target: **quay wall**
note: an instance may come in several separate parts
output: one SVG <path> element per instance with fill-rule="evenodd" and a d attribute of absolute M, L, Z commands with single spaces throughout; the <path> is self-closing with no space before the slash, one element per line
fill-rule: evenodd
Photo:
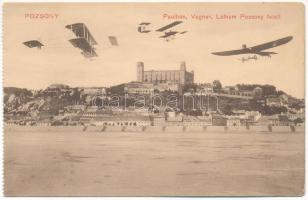
<path fill-rule="evenodd" d="M 13 132 L 28 132 L 32 131 L 51 132 L 110 132 L 133 132 L 156 133 L 218 133 L 301 133 L 305 132 L 305 126 L 30 126 L 8 125 L 4 125 L 4 131 Z"/>

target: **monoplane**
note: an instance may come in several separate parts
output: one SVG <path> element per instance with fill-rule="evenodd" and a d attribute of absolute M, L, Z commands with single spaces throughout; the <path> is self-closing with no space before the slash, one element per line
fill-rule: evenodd
<path fill-rule="evenodd" d="M 264 51 L 287 43 L 291 41 L 293 38 L 292 36 L 288 36 L 280 39 L 265 43 L 256 46 L 250 47 L 248 47 L 244 44 L 241 49 L 235 50 L 226 51 L 218 52 L 213 52 L 212 54 L 219 56 L 229 56 L 247 54 L 254 54 L 259 56 L 263 56 L 270 57 L 274 54 L 278 54 L 278 53 L 271 51 Z M 252 58 L 255 59 L 255 57 Z"/>

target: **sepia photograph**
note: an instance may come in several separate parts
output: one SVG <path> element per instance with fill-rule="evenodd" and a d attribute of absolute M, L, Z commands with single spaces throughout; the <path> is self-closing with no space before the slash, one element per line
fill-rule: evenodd
<path fill-rule="evenodd" d="M 305 4 L 296 2 L 290 3 L 267 2 L 241 3 L 176 2 L 172 3 L 3 3 L 3 15 L 3 185 L 4 197 L 65 197 L 69 196 L 94 197 L 234 197 L 300 197 L 305 195 Z"/>

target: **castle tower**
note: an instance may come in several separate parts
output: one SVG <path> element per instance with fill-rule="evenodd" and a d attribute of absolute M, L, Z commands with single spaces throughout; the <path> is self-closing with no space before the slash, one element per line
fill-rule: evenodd
<path fill-rule="evenodd" d="M 144 80 L 144 63 L 142 62 L 137 62 L 137 81 L 139 82 L 143 82 Z"/>
<path fill-rule="evenodd" d="M 192 70 L 191 73 L 191 83 L 194 83 L 194 70 Z"/>
<path fill-rule="evenodd" d="M 186 82 L 186 64 L 184 60 L 182 63 L 181 61 L 180 68 L 180 84 L 183 84 L 183 86 Z"/>
<path fill-rule="evenodd" d="M 181 65 L 180 70 L 182 71 L 186 71 L 186 64 L 184 60 L 182 63 L 181 61 L 181 64 L 180 67 Z"/>

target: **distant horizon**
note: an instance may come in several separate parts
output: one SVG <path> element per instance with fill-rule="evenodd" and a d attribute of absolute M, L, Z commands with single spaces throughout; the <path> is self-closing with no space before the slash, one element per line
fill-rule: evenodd
<path fill-rule="evenodd" d="M 132 81 L 128 82 L 125 82 L 109 86 L 73 86 L 68 84 L 60 83 L 52 83 L 47 86 L 44 88 L 29 88 L 25 87 L 11 86 L 3 86 L 3 88 L 15 88 L 31 90 L 42 90 L 46 89 L 51 85 L 65 85 L 70 87 L 71 88 L 109 88 L 113 86 L 115 86 L 132 82 L 139 82 L 137 81 Z M 220 81 L 222 85 L 222 89 L 223 88 L 227 86 L 236 86 L 237 84 L 254 85 L 262 85 L 262 86 L 266 85 L 270 85 L 275 87 L 276 89 L 276 91 L 282 91 L 288 95 L 298 99 L 305 99 L 305 95 L 304 97 L 298 97 L 291 94 L 283 90 L 278 88 L 277 86 L 270 84 L 251 83 L 237 83 L 233 85 L 224 85 L 222 81 L 218 79 L 215 79 Z M 212 82 L 203 82 L 193 83 L 197 85 L 199 84 L 203 84 L 208 83 L 213 84 L 214 79 Z"/>

